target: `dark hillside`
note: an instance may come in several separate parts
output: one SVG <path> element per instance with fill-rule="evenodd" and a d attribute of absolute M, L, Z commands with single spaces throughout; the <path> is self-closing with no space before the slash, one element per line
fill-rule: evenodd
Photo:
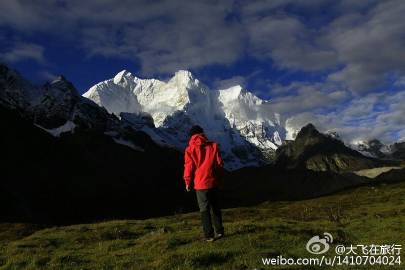
<path fill-rule="evenodd" d="M 126 146 L 115 143 L 111 137 L 90 130 L 63 135 L 59 138 L 55 138 L 23 118 L 15 112 L 0 107 L 0 120 L 4 128 L 0 134 L 2 161 L 0 189 L 2 203 L 0 204 L 1 220 L 26 219 L 42 222 L 75 222 L 109 218 L 130 217 L 147 217 L 173 213 L 177 211 L 191 209 L 193 204 L 187 203 L 189 196 L 183 192 L 182 173 L 182 156 L 176 151 L 155 145 L 148 136 L 141 132 L 132 131 L 132 140 L 144 151 L 136 151 Z"/>

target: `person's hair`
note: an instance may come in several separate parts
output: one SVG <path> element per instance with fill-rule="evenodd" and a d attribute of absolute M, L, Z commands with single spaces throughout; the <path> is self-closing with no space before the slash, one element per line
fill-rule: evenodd
<path fill-rule="evenodd" d="M 203 128 L 198 125 L 194 125 L 194 127 L 193 125 L 189 132 L 189 135 L 190 137 L 196 134 L 199 134 L 204 132 Z"/>

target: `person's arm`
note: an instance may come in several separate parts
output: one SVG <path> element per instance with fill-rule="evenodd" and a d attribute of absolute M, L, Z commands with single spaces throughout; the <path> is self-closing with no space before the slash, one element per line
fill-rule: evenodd
<path fill-rule="evenodd" d="M 184 158 L 184 169 L 183 178 L 185 182 L 187 192 L 188 191 L 190 191 L 190 187 L 191 181 L 194 176 L 194 172 L 195 168 L 193 160 L 189 151 L 189 148 L 186 148 Z"/>
<path fill-rule="evenodd" d="M 217 145 L 216 150 L 216 163 L 217 167 L 223 168 L 224 164 L 222 157 L 221 157 L 219 145 Z"/>
<path fill-rule="evenodd" d="M 216 172 L 219 182 L 222 182 L 222 178 L 223 178 L 225 172 L 224 171 L 224 162 L 221 156 L 220 151 L 219 145 L 217 144 L 215 157 L 216 165 Z"/>

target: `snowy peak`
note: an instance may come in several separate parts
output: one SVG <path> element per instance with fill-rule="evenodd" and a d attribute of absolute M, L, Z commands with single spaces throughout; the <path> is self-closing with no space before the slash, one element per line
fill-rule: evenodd
<path fill-rule="evenodd" d="M 244 104 L 249 107 L 252 108 L 259 106 L 267 102 L 259 98 L 252 93 L 244 89 L 239 85 L 237 85 L 226 89 L 219 90 L 219 98 L 221 102 L 225 105 L 229 105 Z"/>
<path fill-rule="evenodd" d="M 240 99 L 238 100 L 245 99 L 249 99 L 261 102 L 263 101 L 252 93 L 243 88 L 241 85 L 237 85 L 224 89 L 220 89 L 219 91 L 223 96 L 227 96 L 229 100 L 235 100 Z"/>
<path fill-rule="evenodd" d="M 233 101 L 238 100 L 243 90 L 241 86 L 240 85 L 236 85 L 227 89 L 223 89 L 219 90 L 220 96 L 221 96 L 223 101 Z"/>
<path fill-rule="evenodd" d="M 136 97 L 129 89 L 134 89 L 137 85 L 137 78 L 133 76 L 129 71 L 123 70 L 117 74 L 114 78 L 99 83 L 90 88 L 87 92 L 83 94 L 83 97 L 87 98 L 93 101 L 99 105 L 107 109 L 110 113 L 114 113 L 117 117 L 122 112 L 138 113 L 140 111 L 141 107 Z"/>
<path fill-rule="evenodd" d="M 196 103 L 201 101 L 201 99 L 206 99 L 209 94 L 208 92 L 208 88 L 197 79 L 193 76 L 191 72 L 186 70 L 178 70 L 175 74 L 165 85 L 167 86 L 163 88 L 168 92 L 164 92 L 164 94 L 173 96 L 171 99 L 178 99 L 173 103 L 177 103 L 178 109 L 182 109 L 187 103 Z"/>
<path fill-rule="evenodd" d="M 114 78 L 114 82 L 117 83 L 122 79 L 125 78 L 131 78 L 133 79 L 134 77 L 131 72 L 128 71 L 124 69 L 124 70 L 121 71 L 117 73 L 115 77 Z"/>
<path fill-rule="evenodd" d="M 280 114 L 274 112 L 269 102 L 261 99 L 252 93 L 238 85 L 227 89 L 219 90 L 219 99 L 226 117 L 232 127 L 239 131 L 246 140 L 254 145 L 255 145 L 263 151 L 274 150 L 286 139 L 286 130 L 281 124 Z"/>
<path fill-rule="evenodd" d="M 132 73 L 126 70 L 123 70 L 117 74 L 113 79 L 113 82 L 116 84 L 122 85 L 124 87 L 128 87 L 132 86 L 135 82 L 135 78 L 136 79 L 132 74 Z"/>
<path fill-rule="evenodd" d="M 376 158 L 383 158 L 392 152 L 391 151 L 390 146 L 384 144 L 378 140 L 377 139 L 373 139 L 371 140 L 360 140 L 352 142 L 350 146 L 353 149 L 361 153 L 366 156 Z"/>
<path fill-rule="evenodd" d="M 286 132 L 280 121 L 280 115 L 272 111 L 270 103 L 259 98 L 239 85 L 225 89 L 218 90 L 210 89 L 193 76 L 192 72 L 185 70 L 179 70 L 167 81 L 152 79 L 141 79 L 134 76 L 129 71 L 123 70 L 113 78 L 99 83 L 89 89 L 83 96 L 92 100 L 118 116 L 125 117 L 127 123 L 132 123 L 136 129 L 141 129 L 148 133 L 156 142 L 163 142 L 183 151 L 187 141 L 189 128 L 195 124 L 203 126 L 209 138 L 219 142 L 230 170 L 244 166 L 262 164 L 261 162 L 269 158 L 274 154 L 274 150 L 285 140 Z M 149 124 L 142 128 L 143 119 L 139 119 L 140 112 L 150 115 L 156 128 L 150 128 L 154 125 Z"/>
<path fill-rule="evenodd" d="M 188 87 L 194 84 L 194 85 L 198 85 L 199 83 L 199 81 L 193 77 L 192 73 L 190 71 L 184 70 L 180 70 L 175 73 L 175 75 L 168 81 L 181 86 L 183 86 Z"/>

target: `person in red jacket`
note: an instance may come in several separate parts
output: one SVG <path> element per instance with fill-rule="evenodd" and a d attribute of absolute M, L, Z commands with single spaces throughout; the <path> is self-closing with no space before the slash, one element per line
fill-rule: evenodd
<path fill-rule="evenodd" d="M 218 200 L 218 185 L 223 172 L 223 161 L 220 154 L 219 145 L 216 143 L 208 140 L 204 133 L 203 129 L 199 126 L 193 126 L 189 132 L 190 138 L 184 157 L 185 161 L 183 177 L 186 185 L 186 190 L 190 192 L 192 184 L 196 192 L 197 201 L 201 213 L 202 225 L 206 242 L 214 241 L 214 230 L 212 226 L 210 210 L 212 210 L 212 217 L 216 235 L 216 238 L 221 238 L 224 234 L 224 228 L 222 222 L 222 215 Z"/>

